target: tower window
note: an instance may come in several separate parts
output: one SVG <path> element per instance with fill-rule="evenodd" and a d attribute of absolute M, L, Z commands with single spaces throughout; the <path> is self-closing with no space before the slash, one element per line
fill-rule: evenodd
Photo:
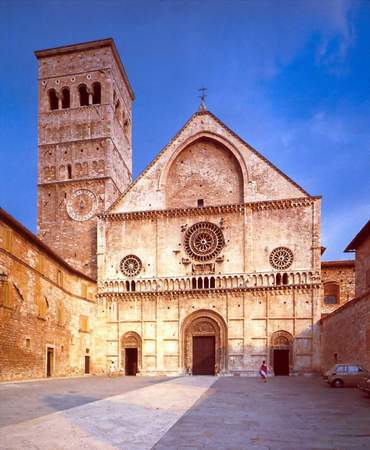
<path fill-rule="evenodd" d="M 62 89 L 62 108 L 65 109 L 70 107 L 70 92 L 69 88 L 66 87 Z"/>
<path fill-rule="evenodd" d="M 79 89 L 80 106 L 88 106 L 89 104 L 89 96 L 88 91 L 86 85 L 83 84 L 79 86 L 78 91 Z"/>
<path fill-rule="evenodd" d="M 203 207 L 204 205 L 204 199 L 198 199 L 197 202 L 197 206 L 199 207 Z"/>
<path fill-rule="evenodd" d="M 93 104 L 101 104 L 101 85 L 99 82 L 97 82 L 92 85 L 93 90 Z"/>
<path fill-rule="evenodd" d="M 72 168 L 71 164 L 69 164 L 67 165 L 68 179 L 72 179 Z"/>
<path fill-rule="evenodd" d="M 48 93 L 49 97 L 49 104 L 50 110 L 57 110 L 58 108 L 58 97 L 56 92 L 55 89 L 51 89 Z"/>

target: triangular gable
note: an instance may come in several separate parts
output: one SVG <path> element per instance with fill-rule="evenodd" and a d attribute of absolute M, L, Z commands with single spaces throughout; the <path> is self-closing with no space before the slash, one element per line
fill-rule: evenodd
<path fill-rule="evenodd" d="M 247 188 L 250 192 L 244 202 L 267 200 L 275 200 L 287 198 L 293 198 L 310 196 L 307 192 L 256 150 L 242 139 L 213 114 L 208 111 L 199 111 L 194 114 L 174 137 L 158 154 L 153 160 L 135 180 L 109 208 L 105 213 L 116 213 L 133 211 L 156 210 L 165 208 L 165 194 L 161 188 L 161 181 L 163 174 L 171 163 L 171 158 L 192 139 L 203 134 L 223 140 L 236 148 L 248 172 L 249 167 L 256 166 L 263 172 L 270 172 L 272 182 L 277 183 L 281 188 L 282 196 L 276 195 L 269 198 L 252 194 L 256 189 L 257 181 L 253 178 L 255 170 L 250 170 Z"/>

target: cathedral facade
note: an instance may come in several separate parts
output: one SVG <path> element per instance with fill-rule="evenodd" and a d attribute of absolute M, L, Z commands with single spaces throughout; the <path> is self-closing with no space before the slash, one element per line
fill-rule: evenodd
<path fill-rule="evenodd" d="M 154 374 L 254 372 L 263 359 L 282 372 L 311 371 L 319 368 L 319 333 L 315 324 L 320 318 L 320 199 L 307 193 L 228 128 L 202 105 L 182 129 L 135 181 L 131 183 L 132 152 L 131 147 L 131 107 L 134 96 L 114 43 L 110 40 L 36 52 L 40 65 L 39 162 L 39 236 L 70 263 L 91 276 L 97 275 L 98 288 L 95 332 L 106 344 L 106 362 L 128 373 Z"/>
<path fill-rule="evenodd" d="M 89 333 L 89 366 L 94 374 L 113 369 L 129 375 L 228 374 L 255 374 L 264 359 L 278 375 L 320 371 L 320 320 L 323 309 L 323 286 L 321 280 L 320 197 L 309 194 L 224 124 L 201 103 L 200 108 L 140 175 L 132 182 L 131 112 L 134 95 L 113 41 L 109 39 L 36 52 L 39 63 L 38 237 L 41 242 L 52 249 L 75 274 L 96 282 L 96 297 L 89 299 Z M 75 371 L 83 371 L 84 339 L 80 362 Z M 327 273 L 333 273 L 333 267 L 327 267 Z"/>
<path fill-rule="evenodd" d="M 276 372 L 289 373 L 317 370 L 319 366 L 319 329 L 315 326 L 321 315 L 320 282 L 320 199 L 309 195 L 230 130 L 210 112 L 203 109 L 193 115 L 184 127 L 120 198 L 98 218 L 98 316 L 104 317 L 108 357 L 127 372 L 136 370 L 144 374 L 174 374 L 255 373 L 262 360 L 267 360 Z"/>

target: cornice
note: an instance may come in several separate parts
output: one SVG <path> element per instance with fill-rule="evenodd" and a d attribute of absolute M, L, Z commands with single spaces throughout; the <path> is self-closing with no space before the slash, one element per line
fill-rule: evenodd
<path fill-rule="evenodd" d="M 310 197 L 303 197 L 287 199 L 250 202 L 239 204 L 212 206 L 202 207 L 153 210 L 137 211 L 118 213 L 111 213 L 107 212 L 98 215 L 98 218 L 109 221 L 117 221 L 138 220 L 150 218 L 161 217 L 190 216 L 221 214 L 240 212 L 250 209 L 254 211 L 287 209 L 313 205 L 316 200 L 321 199 L 321 196 L 312 196 Z"/>
<path fill-rule="evenodd" d="M 222 288 L 202 289 L 198 289 L 182 291 L 178 290 L 168 291 L 157 291 L 135 292 L 100 292 L 96 295 L 97 299 L 111 298 L 118 298 L 124 300 L 131 300 L 137 298 L 159 298 L 157 297 L 173 298 L 183 297 L 190 298 L 195 298 L 214 297 L 215 294 L 225 294 L 233 296 L 248 292 L 251 292 L 257 295 L 266 294 L 268 293 L 281 294 L 287 293 L 291 291 L 299 291 L 310 292 L 315 289 L 320 289 L 320 283 L 315 283 L 313 284 L 290 285 L 284 286 L 254 287 Z"/>

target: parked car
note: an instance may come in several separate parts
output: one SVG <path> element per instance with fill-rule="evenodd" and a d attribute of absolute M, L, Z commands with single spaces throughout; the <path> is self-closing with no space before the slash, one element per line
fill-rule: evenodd
<path fill-rule="evenodd" d="M 351 386 L 357 386 L 362 383 L 363 380 L 370 377 L 370 373 L 360 365 L 356 364 L 335 364 L 331 369 L 324 373 L 323 377 L 330 385 L 334 387 Z"/>
<path fill-rule="evenodd" d="M 368 394 L 370 398 L 370 378 L 365 378 L 363 381 L 358 384 L 358 388 L 363 391 L 368 393 Z"/>

